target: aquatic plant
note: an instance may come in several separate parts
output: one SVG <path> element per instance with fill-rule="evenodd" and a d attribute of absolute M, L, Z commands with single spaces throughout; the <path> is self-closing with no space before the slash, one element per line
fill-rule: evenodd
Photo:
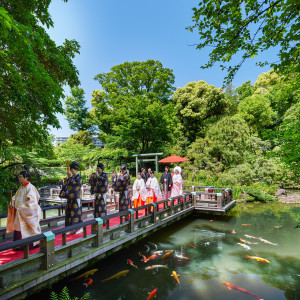
<path fill-rule="evenodd" d="M 55 293 L 56 292 L 52 291 L 50 296 L 50 300 L 87 300 L 89 298 L 90 294 L 88 293 L 83 296 L 84 297 L 78 298 L 79 297 L 72 298 L 70 295 L 70 293 L 67 287 L 64 287 L 61 292 L 60 295 Z"/>

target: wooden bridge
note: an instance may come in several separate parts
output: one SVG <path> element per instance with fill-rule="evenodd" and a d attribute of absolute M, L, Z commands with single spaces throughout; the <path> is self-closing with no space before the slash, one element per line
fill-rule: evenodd
<path fill-rule="evenodd" d="M 123 248 L 128 246 L 156 231 L 196 212 L 216 214 L 225 214 L 237 204 L 232 198 L 232 189 L 220 189 L 212 187 L 184 186 L 186 192 L 182 195 L 122 212 L 110 214 L 102 218 L 91 219 L 78 224 L 67 227 L 57 228 L 64 218 L 62 211 L 64 204 L 49 208 L 43 208 L 43 211 L 51 209 L 58 209 L 58 216 L 41 219 L 43 230 L 51 230 L 39 235 L 13 242 L 8 242 L 0 245 L 0 299 L 23 299 L 27 296 L 83 269 L 91 266 L 100 260 Z M 83 234 L 67 235 L 67 231 L 83 228 Z M 29 250 L 29 243 L 40 241 L 40 248 Z M 93 209 L 88 209 L 83 212 L 86 219 L 91 216 Z M 16 252 L 12 249 L 23 246 L 25 250 Z M 129 221 L 125 222 L 125 216 L 129 217 Z M 1 229 L 2 235 L 6 229 Z"/>

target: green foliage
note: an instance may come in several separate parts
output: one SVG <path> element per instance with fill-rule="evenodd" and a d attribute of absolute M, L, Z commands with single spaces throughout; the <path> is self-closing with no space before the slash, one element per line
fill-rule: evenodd
<path fill-rule="evenodd" d="M 85 294 L 84 296 L 80 298 L 76 297 L 72 298 L 70 295 L 70 293 L 67 287 L 64 287 L 61 292 L 60 294 L 57 294 L 53 291 L 52 291 L 50 296 L 50 300 L 85 300 L 89 299 L 90 293 Z"/>
<path fill-rule="evenodd" d="M 68 139 L 69 143 L 78 144 L 80 144 L 84 146 L 89 146 L 87 147 L 93 148 L 95 147 L 91 139 L 91 134 L 90 132 L 86 130 L 84 131 L 81 130 L 76 133 L 71 135 Z"/>
<path fill-rule="evenodd" d="M 258 95 L 254 94 L 252 96 L 245 98 L 239 103 L 238 108 L 239 115 L 244 119 L 253 130 L 254 132 L 260 131 L 265 127 L 271 125 L 274 118 L 275 118 L 275 114 L 271 107 L 271 104 L 268 98 L 262 95 Z"/>
<path fill-rule="evenodd" d="M 245 190 L 246 193 L 253 197 L 254 197 L 255 201 L 266 202 L 272 201 L 276 201 L 276 198 L 274 196 L 270 195 L 267 193 L 255 188 L 251 187 L 246 187 Z"/>
<path fill-rule="evenodd" d="M 194 142 L 197 137 L 204 137 L 207 127 L 218 120 L 229 109 L 230 105 L 229 99 L 225 97 L 225 93 L 221 90 L 212 85 L 208 85 L 205 81 L 199 81 L 197 82 L 189 82 L 182 88 L 178 88 L 174 94 L 172 99 L 175 105 L 175 112 L 183 127 L 183 133 L 186 138 L 188 138 L 189 142 Z"/>
<path fill-rule="evenodd" d="M 87 122 L 88 110 L 87 106 L 85 108 L 86 102 L 84 98 L 84 94 L 85 94 L 83 89 L 78 87 L 73 87 L 72 89 L 71 87 L 71 92 L 72 96 L 68 96 L 65 101 L 66 106 L 65 113 L 67 120 L 68 120 L 70 129 L 74 130 L 75 131 L 85 131 L 89 129 L 90 127 Z"/>
<path fill-rule="evenodd" d="M 95 78 L 103 86 L 104 91 L 94 91 L 92 101 L 93 109 L 89 112 L 89 117 L 92 123 L 97 125 L 100 131 L 100 139 L 108 143 L 108 148 L 114 148 L 121 144 L 126 150 L 142 153 L 150 152 L 161 148 L 167 142 L 172 141 L 173 131 L 173 111 L 170 99 L 173 89 L 174 77 L 172 70 L 163 67 L 159 61 L 149 60 L 145 62 L 129 62 L 113 67 L 110 72 L 98 74 Z"/>
<path fill-rule="evenodd" d="M 1 101 L 0 114 L 1 125 L 0 130 L 0 149 L 7 147 L 10 140 L 14 145 L 20 145 L 24 148 L 30 148 L 35 142 L 47 136 L 46 128 L 50 125 L 59 128 L 59 123 L 55 113 L 64 111 L 60 100 L 63 96 L 63 85 L 68 84 L 72 86 L 79 85 L 78 72 L 72 61 L 76 53 L 79 53 L 79 44 L 75 41 L 66 40 L 63 45 L 57 46 L 47 33 L 44 27 L 54 26 L 48 10 L 51 1 L 2 1 L 0 9 L 1 46 L 0 53 L 0 68 L 1 72 L 0 83 L 0 97 Z"/>
<path fill-rule="evenodd" d="M 201 1 L 198 6 L 193 8 L 194 14 L 192 18 L 195 23 L 187 28 L 191 31 L 198 31 L 200 39 L 197 49 L 202 49 L 206 47 L 212 47 L 209 55 L 211 60 L 201 68 L 208 68 L 213 66 L 216 62 L 220 62 L 222 70 L 227 69 L 228 75 L 225 79 L 227 83 L 231 82 L 236 73 L 246 59 L 252 59 L 260 53 L 274 47 L 279 47 L 279 61 L 270 63 L 266 62 L 258 64 L 262 65 L 270 64 L 272 68 L 277 68 L 280 70 L 285 70 L 291 68 L 298 64 L 300 47 L 298 31 L 299 31 L 299 14 L 300 8 L 299 1 L 295 0 L 283 1 L 273 1 L 251 0 L 238 2 L 233 0 L 219 1 L 214 0 L 212 1 Z M 241 56 L 241 61 L 236 65 L 229 65 L 235 55 Z"/>
<path fill-rule="evenodd" d="M 244 83 L 239 87 L 235 89 L 235 91 L 237 94 L 237 96 L 240 101 L 244 99 L 245 98 L 252 96 L 254 92 L 254 88 L 251 84 L 251 82 L 250 80 Z"/>

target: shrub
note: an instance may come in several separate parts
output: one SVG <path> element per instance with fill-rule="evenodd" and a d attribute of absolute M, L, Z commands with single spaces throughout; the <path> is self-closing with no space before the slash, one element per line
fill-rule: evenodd
<path fill-rule="evenodd" d="M 255 201 L 266 202 L 271 201 L 275 201 L 276 199 L 275 197 L 267 193 L 255 188 L 251 187 L 246 187 L 245 190 L 246 193 L 253 197 Z"/>

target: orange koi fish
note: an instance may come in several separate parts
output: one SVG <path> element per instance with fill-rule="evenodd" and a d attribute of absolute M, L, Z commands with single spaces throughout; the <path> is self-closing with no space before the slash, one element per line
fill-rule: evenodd
<path fill-rule="evenodd" d="M 83 285 L 85 285 L 85 287 L 86 287 L 91 284 L 92 284 L 93 280 L 90 278 L 85 278 L 84 281 Z"/>
<path fill-rule="evenodd" d="M 242 224 L 242 226 L 251 226 L 251 224 Z"/>
<path fill-rule="evenodd" d="M 160 251 L 155 251 L 154 254 L 157 255 L 161 255 L 165 252 L 162 250 Z"/>
<path fill-rule="evenodd" d="M 214 218 L 209 221 L 211 222 L 215 220 L 215 219 Z"/>
<path fill-rule="evenodd" d="M 246 258 L 248 258 L 258 261 L 263 262 L 270 263 L 270 261 L 266 259 L 254 256 L 252 256 L 246 255 Z"/>
<path fill-rule="evenodd" d="M 193 248 L 196 248 L 196 246 L 192 245 L 186 245 Z"/>
<path fill-rule="evenodd" d="M 152 299 L 156 296 L 157 290 L 158 289 L 154 289 L 154 290 L 150 292 L 148 298 L 147 296 L 147 300 L 151 300 Z"/>
<path fill-rule="evenodd" d="M 155 254 L 151 255 L 151 256 L 147 258 L 147 261 L 151 260 L 156 258 L 157 256 L 158 255 Z"/>
<path fill-rule="evenodd" d="M 134 267 L 134 268 L 138 269 L 139 268 L 135 265 L 134 264 L 130 259 L 127 259 L 127 263 Z"/>
<path fill-rule="evenodd" d="M 248 291 L 245 289 L 228 282 L 222 282 L 222 284 L 224 284 L 229 290 L 233 289 L 235 290 L 246 294 L 260 300 L 264 300 L 258 295 L 254 294 L 249 291 Z"/>
<path fill-rule="evenodd" d="M 276 228 L 281 228 L 283 226 L 273 226 Z"/>
<path fill-rule="evenodd" d="M 169 251 L 161 257 L 163 258 L 161 259 L 164 259 L 172 255 L 174 252 L 172 249 L 171 251 Z"/>
<path fill-rule="evenodd" d="M 145 256 L 139 253 L 140 257 L 141 255 L 143 259 L 142 260 L 145 264 L 148 260 Z"/>
<path fill-rule="evenodd" d="M 236 232 L 233 228 L 232 233 L 232 234 L 236 234 Z"/>
<path fill-rule="evenodd" d="M 173 271 L 171 276 L 174 277 L 174 278 L 178 283 L 180 286 L 180 282 L 178 277 L 181 276 L 177 274 L 176 271 Z"/>

